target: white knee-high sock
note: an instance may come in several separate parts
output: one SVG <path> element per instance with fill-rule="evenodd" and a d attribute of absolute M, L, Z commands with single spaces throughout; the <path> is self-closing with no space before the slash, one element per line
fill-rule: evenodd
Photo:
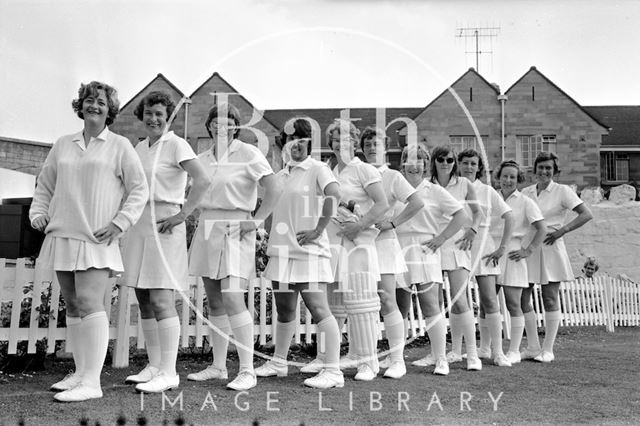
<path fill-rule="evenodd" d="M 464 314 L 456 314 L 451 312 L 449 315 L 449 321 L 451 330 L 452 350 L 455 354 L 461 355 L 462 353 L 463 323 L 464 323 Z"/>
<path fill-rule="evenodd" d="M 100 375 L 106 355 L 109 337 L 109 325 L 108 318 L 105 311 L 90 314 L 82 318 L 79 330 L 79 337 L 78 346 L 82 345 L 82 350 L 85 366 L 82 379 L 82 383 L 90 387 L 100 387 Z"/>
<path fill-rule="evenodd" d="M 176 376 L 176 364 L 180 334 L 180 321 L 178 316 L 176 316 L 157 321 L 157 328 L 159 340 L 161 359 L 159 369 L 170 376 Z"/>
<path fill-rule="evenodd" d="M 476 334 L 475 319 L 473 311 L 469 310 L 460 315 L 463 317 L 462 326 L 462 330 L 465 342 L 465 347 L 467 355 L 467 359 L 472 358 L 477 358 Z"/>
<path fill-rule="evenodd" d="M 276 335 L 274 358 L 278 358 L 278 360 L 286 361 L 291 342 L 296 330 L 297 322 L 293 320 L 289 322 L 283 322 L 277 321 L 276 326 L 277 330 Z"/>
<path fill-rule="evenodd" d="M 67 351 L 72 353 L 75 365 L 75 372 L 81 376 L 83 373 L 84 367 L 84 363 L 82 347 L 78 343 L 78 336 L 81 322 L 82 322 L 80 317 L 73 317 L 67 315 L 66 320 L 67 331 L 66 332 L 66 342 L 65 346 Z"/>
<path fill-rule="evenodd" d="M 396 310 L 383 317 L 386 335 L 390 349 L 390 353 L 389 355 L 392 362 L 400 361 L 404 360 L 403 356 L 405 339 L 404 336 L 404 321 L 399 310 Z"/>
<path fill-rule="evenodd" d="M 438 359 L 446 356 L 446 335 L 447 329 L 445 319 L 443 314 L 438 314 L 438 315 L 427 317 L 425 319 L 428 327 L 427 331 L 431 345 L 431 349 L 434 359 Z"/>
<path fill-rule="evenodd" d="M 525 321 L 524 316 L 516 317 L 511 316 L 511 338 L 509 346 L 509 352 L 519 352 L 519 350 L 524 330 L 525 325 Z"/>
<path fill-rule="evenodd" d="M 147 319 L 142 318 L 141 321 L 141 325 L 145 342 L 149 363 L 152 367 L 159 368 L 161 360 L 160 343 L 158 333 L 158 323 L 155 318 Z"/>
<path fill-rule="evenodd" d="M 561 311 L 557 310 L 558 311 L 545 311 L 545 337 L 543 341 L 542 350 L 544 351 L 553 353 L 553 348 L 562 316 Z"/>
<path fill-rule="evenodd" d="M 253 320 L 248 310 L 229 317 L 229 322 L 235 338 L 238 343 L 237 348 L 240 366 L 240 371 L 245 370 L 253 371 Z"/>
<path fill-rule="evenodd" d="M 527 339 L 527 349 L 531 351 L 540 351 L 541 349 L 538 336 L 537 319 L 537 315 L 534 310 L 524 313 L 524 325 L 526 333 Z"/>
<path fill-rule="evenodd" d="M 489 351 L 491 347 L 491 339 L 490 328 L 487 322 L 487 319 L 478 316 L 478 325 L 480 337 L 479 348 L 485 352 Z"/>
<path fill-rule="evenodd" d="M 495 313 L 485 314 L 485 322 L 488 329 L 491 342 L 492 357 L 495 358 L 499 355 L 504 354 L 502 346 L 502 324 L 500 311 Z"/>
<path fill-rule="evenodd" d="M 208 318 L 211 323 L 217 330 L 211 327 L 209 331 L 210 339 L 210 345 L 212 348 L 213 359 L 212 366 L 219 369 L 226 369 L 226 363 L 229 340 L 229 336 L 231 333 L 231 329 L 228 316 L 226 315 L 215 316 L 211 316 Z"/>
<path fill-rule="evenodd" d="M 339 371 L 340 345 L 341 337 L 338 328 L 338 324 L 333 316 L 328 316 L 317 324 L 318 334 L 318 354 L 322 353 L 324 363 L 327 370 Z"/>

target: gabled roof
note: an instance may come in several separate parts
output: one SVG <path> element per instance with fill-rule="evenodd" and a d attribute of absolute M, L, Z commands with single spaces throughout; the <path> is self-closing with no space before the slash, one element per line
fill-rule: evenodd
<path fill-rule="evenodd" d="M 277 129 L 280 128 L 274 124 L 267 116 L 266 111 L 257 109 L 252 103 L 237 90 L 217 72 L 214 72 L 211 77 L 206 80 L 199 86 L 193 92 L 189 97 L 193 97 L 200 89 L 204 87 L 207 83 L 215 78 L 219 79 L 242 98 L 253 110 L 263 111 L 263 119 L 272 126 Z"/>
<path fill-rule="evenodd" d="M 507 90 L 504 94 L 507 94 L 522 80 L 531 73 L 535 72 L 540 76 L 553 87 L 571 101 L 576 107 L 582 111 L 599 125 L 605 129 L 610 130 L 608 126 L 604 124 L 590 113 L 576 101 L 537 69 L 535 66 L 533 66 L 524 74 L 513 84 Z"/>
<path fill-rule="evenodd" d="M 156 77 L 151 80 L 147 85 L 138 92 L 125 104 L 120 109 L 123 110 L 135 99 L 155 82 L 160 79 L 164 81 L 182 97 L 184 97 L 184 93 L 179 89 L 169 80 L 161 73 L 158 73 Z"/>
<path fill-rule="evenodd" d="M 608 135 L 603 135 L 602 145 L 629 145 L 640 146 L 640 106 L 584 106 L 585 110 L 602 122 L 607 124 L 611 129 Z"/>

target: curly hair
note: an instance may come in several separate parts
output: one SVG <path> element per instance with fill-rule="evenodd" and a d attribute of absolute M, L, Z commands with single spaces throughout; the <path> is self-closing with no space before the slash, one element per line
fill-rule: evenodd
<path fill-rule="evenodd" d="M 476 150 L 472 149 L 466 149 L 458 154 L 457 161 L 460 162 L 465 158 L 471 158 L 475 157 L 478 158 L 478 170 L 476 174 L 476 179 L 478 179 L 484 174 L 485 168 L 484 163 L 482 157 Z"/>
<path fill-rule="evenodd" d="M 495 172 L 495 178 L 499 181 L 501 174 L 502 170 L 506 167 L 514 167 L 517 171 L 517 183 L 519 184 L 525 182 L 525 177 L 524 173 L 520 168 L 519 164 L 513 160 L 506 160 L 501 163 L 497 168 Z"/>
<path fill-rule="evenodd" d="M 339 134 L 344 126 L 347 128 L 349 133 L 349 137 L 354 147 L 358 146 L 360 135 L 360 131 L 351 121 L 343 119 L 335 119 L 334 122 L 327 127 L 326 132 L 327 144 L 332 150 L 332 146 L 331 137 L 333 132 L 337 130 Z"/>
<path fill-rule="evenodd" d="M 534 161 L 534 167 L 533 169 L 535 174 L 537 169 L 538 163 L 551 160 L 553 163 L 553 169 L 554 175 L 561 173 L 558 164 L 558 157 L 554 152 L 541 151 L 536 157 Z"/>
<path fill-rule="evenodd" d="M 144 106 L 151 107 L 157 104 L 164 105 L 166 108 L 167 118 L 171 116 L 175 109 L 176 105 L 175 103 L 169 94 L 163 91 L 153 91 L 149 93 L 139 102 L 134 111 L 134 115 L 141 121 L 143 120 Z"/>
<path fill-rule="evenodd" d="M 82 83 L 78 91 L 78 98 L 72 101 L 72 108 L 79 118 L 84 119 L 82 108 L 83 102 L 90 96 L 95 97 L 99 96 L 99 92 L 100 90 L 104 91 L 107 100 L 108 112 L 105 124 L 108 126 L 114 122 L 119 113 L 120 105 L 118 98 L 117 90 L 108 84 L 96 81 L 93 81 L 87 84 Z"/>
<path fill-rule="evenodd" d="M 433 148 L 431 153 L 430 164 L 431 179 L 432 183 L 437 183 L 437 175 L 436 162 L 437 158 L 447 156 L 450 152 L 453 156 L 454 160 L 453 166 L 449 177 L 457 176 L 457 172 L 458 168 L 457 163 L 455 150 L 451 146 L 447 145 L 441 145 Z"/>
<path fill-rule="evenodd" d="M 295 117 L 288 120 L 287 121 L 275 142 L 277 147 L 282 150 L 287 141 L 287 137 L 291 136 L 297 139 L 312 138 L 313 131 L 309 117 Z M 310 155 L 312 150 L 312 144 L 308 142 L 308 155 Z"/>
<path fill-rule="evenodd" d="M 213 120 L 217 118 L 219 114 L 224 112 L 226 109 L 226 114 L 227 118 L 233 120 L 236 127 L 234 131 L 233 137 L 236 138 L 240 131 L 240 118 L 241 116 L 239 110 L 234 106 L 230 104 L 222 103 L 224 104 L 214 104 L 208 113 L 207 119 L 205 125 L 207 132 L 212 139 L 214 135 L 211 133 L 210 126 Z"/>

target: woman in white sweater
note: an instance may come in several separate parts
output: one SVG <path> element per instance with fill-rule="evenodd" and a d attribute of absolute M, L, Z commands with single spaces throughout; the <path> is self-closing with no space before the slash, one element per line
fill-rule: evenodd
<path fill-rule="evenodd" d="M 148 197 L 148 189 L 142 165 L 131 143 L 125 138 L 110 132 L 107 126 L 113 122 L 120 110 L 116 89 L 106 84 L 95 81 L 80 87 L 78 99 L 72 102 L 73 109 L 84 122 L 84 130 L 60 138 L 53 146 L 39 175 L 30 214 L 31 225 L 35 228 L 45 232 L 46 236 L 37 263 L 39 267 L 55 270 L 67 308 L 68 346 L 73 353 L 76 369 L 72 375 L 53 385 L 52 389 L 62 391 L 53 396 L 57 401 L 70 402 L 102 397 L 100 374 L 106 354 L 109 336 L 109 324 L 103 300 L 111 275 L 124 271 L 117 238 L 139 219 Z"/>

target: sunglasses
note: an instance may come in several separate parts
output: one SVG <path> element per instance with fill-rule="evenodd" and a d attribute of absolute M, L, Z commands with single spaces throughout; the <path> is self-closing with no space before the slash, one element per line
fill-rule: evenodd
<path fill-rule="evenodd" d="M 451 164 L 454 163 L 455 159 L 451 157 L 437 157 L 436 160 L 439 163 L 443 163 L 446 161 L 447 164 Z"/>

